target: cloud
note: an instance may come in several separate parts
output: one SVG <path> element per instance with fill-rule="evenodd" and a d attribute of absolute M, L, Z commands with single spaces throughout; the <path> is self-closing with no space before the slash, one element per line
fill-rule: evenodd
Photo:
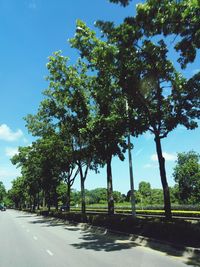
<path fill-rule="evenodd" d="M 11 157 L 12 157 L 16 154 L 18 154 L 18 147 L 6 147 L 5 152 L 6 156 Z"/>
<path fill-rule="evenodd" d="M 5 181 L 9 178 L 12 178 L 13 179 L 20 175 L 20 169 L 16 169 L 15 167 L 11 166 L 1 166 L 0 169 L 0 179 L 1 181 Z"/>
<path fill-rule="evenodd" d="M 145 169 L 155 168 L 158 168 L 158 164 L 148 164 L 150 163 L 146 164 L 143 166 Z"/>
<path fill-rule="evenodd" d="M 163 152 L 163 157 L 164 157 L 166 161 L 175 161 L 177 159 L 177 155 L 173 153 L 169 154 L 171 153 Z M 154 161 L 158 161 L 157 154 L 152 154 L 151 156 L 151 160 Z"/>
<path fill-rule="evenodd" d="M 19 129 L 15 132 L 10 129 L 6 124 L 2 124 L 1 126 L 0 124 L 0 140 L 9 141 L 15 141 L 19 139 L 23 136 L 23 132 Z"/>
<path fill-rule="evenodd" d="M 145 148 L 142 148 L 138 150 L 135 154 L 135 156 L 137 156 L 141 154 L 144 149 Z"/>
<path fill-rule="evenodd" d="M 23 138 L 23 142 L 26 144 L 30 143 L 29 142 L 27 138 Z"/>
<path fill-rule="evenodd" d="M 6 189 L 7 190 L 11 188 L 12 186 L 12 181 L 17 177 L 21 176 L 21 168 L 17 168 L 14 166 L 10 164 L 3 164 L 5 165 L 0 164 L 0 181 L 2 181 Z"/>

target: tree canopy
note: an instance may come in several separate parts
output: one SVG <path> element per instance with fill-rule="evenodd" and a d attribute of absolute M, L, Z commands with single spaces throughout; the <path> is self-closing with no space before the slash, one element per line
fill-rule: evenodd
<path fill-rule="evenodd" d="M 178 186 L 178 195 L 181 202 L 182 203 L 188 203 L 195 204 L 199 203 L 200 199 L 200 163 L 199 165 L 200 156 L 199 154 L 193 151 L 189 151 L 189 152 L 178 153 L 178 156 L 177 163 L 174 169 L 173 176 Z"/>

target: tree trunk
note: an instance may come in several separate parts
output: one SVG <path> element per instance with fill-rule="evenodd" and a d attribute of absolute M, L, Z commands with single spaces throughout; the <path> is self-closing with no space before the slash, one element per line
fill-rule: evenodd
<path fill-rule="evenodd" d="M 50 191 L 48 191 L 48 212 L 50 212 L 51 205 L 50 202 Z"/>
<path fill-rule="evenodd" d="M 37 208 L 39 211 L 40 207 L 40 196 L 38 191 L 37 196 Z"/>
<path fill-rule="evenodd" d="M 67 191 L 66 206 L 66 211 L 70 212 L 68 211 L 70 211 L 70 206 L 71 194 L 71 190 L 70 183 L 68 183 L 67 186 Z"/>
<path fill-rule="evenodd" d="M 170 220 L 172 218 L 171 209 L 170 196 L 169 189 L 167 181 L 165 166 L 165 160 L 162 154 L 162 150 L 160 137 L 156 135 L 154 141 L 155 139 L 157 154 L 159 163 L 160 175 L 163 189 L 164 199 L 164 203 L 165 217 Z"/>
<path fill-rule="evenodd" d="M 33 212 L 35 212 L 36 204 L 36 193 L 33 197 Z"/>
<path fill-rule="evenodd" d="M 130 181 L 130 189 L 131 201 L 132 217 L 135 218 L 136 216 L 135 200 L 134 187 L 134 183 L 133 172 L 132 163 L 131 146 L 130 137 L 130 133 L 128 133 L 128 151 L 129 165 Z"/>
<path fill-rule="evenodd" d="M 81 185 L 81 202 L 82 202 L 81 206 L 82 214 L 85 214 L 86 213 L 86 209 L 85 196 L 85 183 L 84 185 L 85 180 L 83 174 L 83 172 L 81 164 L 79 164 L 80 175 Z"/>
<path fill-rule="evenodd" d="M 108 196 L 107 194 L 108 202 L 108 214 L 110 215 L 114 214 L 114 203 L 113 194 L 112 177 L 112 171 L 111 166 L 112 156 L 110 156 L 107 160 L 107 192 Z"/>
<path fill-rule="evenodd" d="M 42 205 L 43 209 L 44 209 L 46 205 L 45 192 L 43 189 L 42 194 Z"/>

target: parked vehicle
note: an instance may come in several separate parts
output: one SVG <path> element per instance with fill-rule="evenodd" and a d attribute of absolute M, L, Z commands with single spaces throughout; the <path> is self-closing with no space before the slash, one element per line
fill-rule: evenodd
<path fill-rule="evenodd" d="M 0 204 L 0 210 L 2 211 L 6 211 L 6 206 L 5 206 L 2 204 Z"/>

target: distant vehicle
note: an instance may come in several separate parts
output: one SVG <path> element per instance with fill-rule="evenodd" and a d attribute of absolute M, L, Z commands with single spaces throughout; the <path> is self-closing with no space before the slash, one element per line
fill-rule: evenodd
<path fill-rule="evenodd" d="M 2 211 L 6 211 L 6 207 L 4 205 L 0 204 L 0 210 Z"/>
<path fill-rule="evenodd" d="M 68 207 L 66 205 L 62 205 L 60 208 L 60 211 L 63 212 L 68 210 Z"/>

